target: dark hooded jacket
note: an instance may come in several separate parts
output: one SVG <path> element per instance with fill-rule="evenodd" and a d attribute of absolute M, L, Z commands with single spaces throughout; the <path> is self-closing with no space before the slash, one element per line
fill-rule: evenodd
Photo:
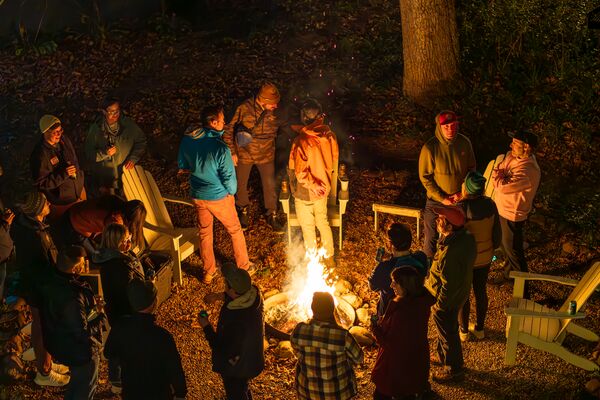
<path fill-rule="evenodd" d="M 74 148 L 71 142 L 67 136 L 63 135 L 57 145 L 52 146 L 45 141 L 43 137 L 36 145 L 30 157 L 30 164 L 32 176 L 34 183 L 39 190 L 44 193 L 47 199 L 51 204 L 60 205 L 68 205 L 80 200 L 81 195 L 84 188 L 84 174 L 80 167 L 78 159 Z M 77 167 L 77 173 L 75 178 L 71 178 L 66 172 L 66 168 L 70 165 Z"/>
<path fill-rule="evenodd" d="M 105 356 L 110 359 L 115 358 L 121 362 L 122 398 L 126 400 L 137 400 L 141 399 L 156 400 L 170 400 L 174 397 L 185 398 L 187 391 L 185 376 L 181 363 L 180 356 L 172 336 L 167 330 L 157 325 L 153 314 L 135 313 L 131 315 L 120 319 L 112 329 L 105 346 L 104 351 Z"/>
<path fill-rule="evenodd" d="M 41 286 L 41 297 L 43 301 L 40 306 L 44 344 L 49 353 L 60 363 L 70 366 L 77 366 L 82 365 L 90 361 L 94 351 L 101 341 L 101 327 L 104 323 L 104 314 L 99 314 L 94 318 L 94 295 L 89 285 L 81 280 L 77 275 L 65 273 L 55 270 Z"/>
<path fill-rule="evenodd" d="M 439 121 L 439 113 L 436 117 L 436 125 L 435 136 L 427 141 L 422 148 L 419 157 L 419 177 L 427 192 L 427 198 L 440 202 L 445 198 L 460 191 L 466 174 L 476 168 L 476 162 L 474 152 L 470 140 L 464 135 L 457 133 L 456 137 L 451 141 L 446 140 L 442 133 Z"/>
<path fill-rule="evenodd" d="M 50 274 L 56 264 L 57 256 L 57 249 L 50 233 L 50 227 L 44 223 L 29 217 L 20 212 L 15 218 L 11 226 L 11 235 L 15 243 L 16 263 L 19 270 L 19 276 L 18 293 L 32 306 L 37 307 L 39 301 L 36 290 L 40 282 L 46 279 L 47 275 Z"/>
<path fill-rule="evenodd" d="M 264 328 L 263 305 L 261 293 L 254 285 L 250 291 L 256 291 L 252 298 L 248 297 L 246 302 L 240 304 L 240 298 L 234 300 L 227 296 L 221 309 L 216 332 L 210 324 L 203 329 L 212 350 L 212 357 L 213 371 L 225 376 L 246 379 L 250 379 L 259 375 L 264 368 L 264 352 L 263 348 Z"/>
<path fill-rule="evenodd" d="M 116 320 L 126 315 L 131 315 L 133 311 L 130 305 L 127 295 L 127 286 L 132 280 L 136 278 L 144 280 L 144 272 L 138 259 L 130 254 L 111 249 L 101 248 L 99 252 L 93 255 L 92 260 L 95 265 L 99 267 L 105 302 L 106 300 L 105 311 L 110 325 L 114 326 Z"/>

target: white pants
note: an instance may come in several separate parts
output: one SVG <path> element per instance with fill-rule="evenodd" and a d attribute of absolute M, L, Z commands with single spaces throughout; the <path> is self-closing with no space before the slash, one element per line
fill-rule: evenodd
<path fill-rule="evenodd" d="M 327 216 L 327 197 L 324 198 L 316 201 L 307 201 L 295 199 L 295 207 L 297 218 L 302 230 L 305 247 L 307 249 L 312 248 L 316 248 L 316 234 L 315 227 L 319 230 L 322 247 L 326 250 L 328 257 L 334 256 L 334 249 L 332 233 Z"/>

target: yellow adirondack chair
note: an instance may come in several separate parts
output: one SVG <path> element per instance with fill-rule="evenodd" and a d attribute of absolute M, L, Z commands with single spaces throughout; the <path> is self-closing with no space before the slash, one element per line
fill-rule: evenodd
<path fill-rule="evenodd" d="M 151 174 L 138 165 L 133 168 L 123 172 L 123 187 L 127 200 L 139 199 L 143 202 L 147 211 L 146 221 L 144 227 L 144 236 L 151 250 L 163 251 L 170 253 L 174 262 L 173 269 L 173 276 L 176 283 L 182 284 L 181 262 L 193 253 L 198 246 L 199 240 L 197 228 L 180 228 L 174 227 L 165 205 L 165 201 L 194 206 L 192 201 L 171 196 L 162 195 Z"/>
<path fill-rule="evenodd" d="M 493 169 L 497 167 L 503 160 L 506 154 L 500 154 L 493 160 L 489 162 L 483 175 L 486 179 L 484 195 L 493 199 L 494 199 L 495 189 L 493 185 L 491 177 L 492 175 Z"/>
<path fill-rule="evenodd" d="M 343 176 L 339 178 L 338 173 L 339 164 L 335 164 L 332 179 L 332 187 L 328 197 L 328 217 L 330 226 L 339 228 L 339 249 L 342 250 L 343 232 L 343 215 L 345 214 L 349 195 L 348 181 L 344 171 Z M 291 245 L 292 238 L 291 233 L 291 227 L 300 227 L 293 205 L 293 201 L 290 206 L 291 193 L 287 188 L 287 180 L 285 183 L 280 194 L 279 199 L 287 218 L 287 228 L 288 244 Z M 340 190 L 338 190 L 338 181 L 340 185 Z"/>
<path fill-rule="evenodd" d="M 585 313 L 579 312 L 600 283 L 600 262 L 596 262 L 585 274 L 580 281 L 556 276 L 511 271 L 510 277 L 515 279 L 512 302 L 505 310 L 507 317 L 506 335 L 507 339 L 505 358 L 505 365 L 515 365 L 517 344 L 521 343 L 537 349 L 551 353 L 580 368 L 590 371 L 599 369 L 599 365 L 594 362 L 570 352 L 561 345 L 567 333 L 571 333 L 589 341 L 596 341 L 600 339 L 597 334 L 572 322 L 573 319 L 580 319 L 585 317 Z M 523 298 L 525 280 L 542 280 L 572 286 L 573 290 L 559 310 L 557 311 Z M 569 306 L 571 300 L 577 301 L 577 311 L 575 315 L 568 314 Z"/>

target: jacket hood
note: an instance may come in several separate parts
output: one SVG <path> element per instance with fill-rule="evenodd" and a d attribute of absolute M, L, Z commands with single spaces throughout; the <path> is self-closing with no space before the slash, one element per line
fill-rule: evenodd
<path fill-rule="evenodd" d="M 23 213 L 19 213 L 17 217 L 15 222 L 16 222 L 22 226 L 33 230 L 38 231 L 46 229 L 49 227 L 45 222 L 40 222 L 39 220 L 35 219 L 29 217 Z"/>
<path fill-rule="evenodd" d="M 123 255 L 120 251 L 113 249 L 101 248 L 99 251 L 92 256 L 92 261 L 95 263 L 103 263 L 113 259 L 115 259 L 123 257 Z"/>
<path fill-rule="evenodd" d="M 299 134 L 303 133 L 309 136 L 319 136 L 323 134 L 329 133 L 331 130 L 330 126 L 324 123 L 324 117 L 318 118 L 310 124 L 305 126 L 301 125 L 292 125 L 290 128 Z"/>
<path fill-rule="evenodd" d="M 224 134 L 224 130 L 218 131 L 208 128 L 191 126 L 186 130 L 185 135 L 193 139 L 200 139 L 205 137 L 214 138 L 220 138 Z"/>
<path fill-rule="evenodd" d="M 444 113 L 446 111 L 443 111 L 438 114 L 437 114 L 435 118 L 436 126 L 435 131 L 435 135 L 439 142 L 443 145 L 447 145 L 453 143 L 456 139 L 460 133 L 457 127 L 457 131 L 456 136 L 451 140 L 446 139 L 443 134 L 441 130 L 441 126 L 439 121 L 440 119 L 440 115 Z"/>

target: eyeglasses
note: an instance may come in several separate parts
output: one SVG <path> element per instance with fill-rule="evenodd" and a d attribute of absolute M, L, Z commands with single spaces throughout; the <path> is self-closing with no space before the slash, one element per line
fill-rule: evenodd
<path fill-rule="evenodd" d="M 115 116 L 120 114 L 120 109 L 115 109 L 117 110 L 106 110 L 106 114 L 109 116 Z"/>

